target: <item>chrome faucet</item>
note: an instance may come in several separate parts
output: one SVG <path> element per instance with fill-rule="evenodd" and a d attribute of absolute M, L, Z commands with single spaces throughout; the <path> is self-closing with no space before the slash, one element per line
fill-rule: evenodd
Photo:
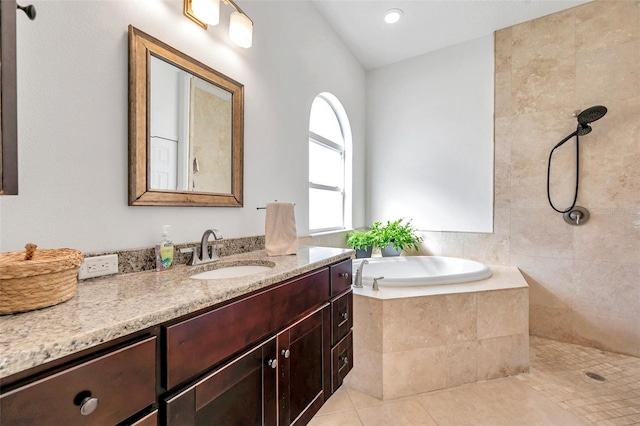
<path fill-rule="evenodd" d="M 211 235 L 213 235 L 215 240 L 220 240 L 223 238 L 220 231 L 216 229 L 209 229 L 204 232 L 201 241 L 200 254 L 199 256 L 197 250 L 194 250 L 190 263 L 190 265 L 196 265 L 208 263 L 215 261 L 219 259 L 216 252 L 218 245 L 214 244 L 211 248 L 211 251 L 209 251 L 208 242 Z"/>
<path fill-rule="evenodd" d="M 380 277 L 374 278 L 372 288 L 375 291 L 379 291 L 378 279 L 379 280 L 384 279 L 384 277 L 382 276 Z"/>
<path fill-rule="evenodd" d="M 361 288 L 363 287 L 362 282 L 362 273 L 364 265 L 369 263 L 368 260 L 364 259 L 366 260 L 362 260 L 356 271 L 356 275 L 355 273 L 353 288 Z"/>

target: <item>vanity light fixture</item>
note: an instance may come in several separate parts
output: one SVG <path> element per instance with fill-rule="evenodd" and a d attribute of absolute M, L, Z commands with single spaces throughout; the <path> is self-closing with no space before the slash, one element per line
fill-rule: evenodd
<path fill-rule="evenodd" d="M 393 8 L 386 11 L 384 17 L 385 22 L 391 24 L 398 22 L 403 15 L 403 11 L 397 8 Z"/>
<path fill-rule="evenodd" d="M 222 0 L 222 2 L 232 7 L 235 11 L 230 15 L 229 31 L 229 35 L 232 42 L 237 45 L 244 48 L 249 48 L 252 44 L 253 22 L 237 5 L 233 0 Z M 220 0 L 184 0 L 184 14 L 203 28 L 207 29 L 208 25 L 216 25 L 219 23 L 220 7 Z"/>

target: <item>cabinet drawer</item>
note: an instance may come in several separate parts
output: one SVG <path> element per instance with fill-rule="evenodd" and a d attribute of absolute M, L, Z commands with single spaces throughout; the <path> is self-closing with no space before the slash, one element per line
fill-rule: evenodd
<path fill-rule="evenodd" d="M 117 424 L 155 402 L 156 383 L 155 379 L 156 337 L 151 337 L 145 340 L 117 350 L 19 388 L 0 397 L 0 408 L 3 424 L 12 425 L 110 425 Z M 97 409 L 89 414 L 81 414 L 81 405 L 84 398 L 97 398 Z M 89 404 L 85 404 L 85 408 L 96 401 L 91 400 Z"/>
<path fill-rule="evenodd" d="M 345 338 L 332 349 L 332 362 L 331 366 L 332 374 L 332 393 L 335 392 L 342 383 L 347 374 L 353 368 L 353 345 L 352 332 L 349 332 Z"/>
<path fill-rule="evenodd" d="M 332 346 L 336 344 L 352 329 L 353 325 L 352 309 L 353 303 L 353 295 L 351 290 L 349 292 L 331 301 L 331 323 L 332 337 L 331 344 Z"/>
<path fill-rule="evenodd" d="M 158 424 L 158 412 L 159 411 L 155 410 L 153 412 L 147 415 L 135 422 L 130 425 L 132 426 L 157 426 Z"/>
<path fill-rule="evenodd" d="M 326 302 L 329 294 L 329 269 L 325 268 L 275 287 L 177 324 L 165 328 L 166 338 L 166 370 L 163 379 L 164 386 L 169 389 L 218 364 L 232 355 L 282 329 L 305 313 L 310 311 Z"/>
<path fill-rule="evenodd" d="M 351 287 L 352 281 L 352 263 L 351 259 L 349 259 L 344 261 L 330 267 L 331 275 L 331 297 L 337 296 L 345 291 Z"/>

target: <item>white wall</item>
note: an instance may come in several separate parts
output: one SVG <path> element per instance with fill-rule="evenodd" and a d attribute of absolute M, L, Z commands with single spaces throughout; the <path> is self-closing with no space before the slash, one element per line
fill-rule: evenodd
<path fill-rule="evenodd" d="M 0 197 L 0 251 L 19 250 L 29 241 L 44 247 L 70 247 L 90 252 L 152 246 L 159 237 L 162 224 L 172 224 L 171 235 L 175 243 L 198 241 L 205 228 L 216 227 L 228 238 L 264 234 L 264 212 L 255 209 L 273 199 L 295 201 L 299 235 L 308 231 L 308 120 L 311 103 L 318 93 L 326 91 L 338 96 L 349 115 L 354 138 L 354 226 L 364 226 L 364 149 L 365 71 L 313 7 L 307 2 L 240 0 L 240 5 L 255 23 L 253 47 L 245 51 L 230 43 L 227 35 L 229 7 L 222 6 L 221 25 L 204 30 L 182 15 L 182 1 L 123 1 L 34 1 L 38 15 L 33 23 L 18 14 L 18 43 L 19 195 Z M 127 203 L 128 89 L 127 25 L 131 24 L 245 85 L 245 208 L 128 207 Z"/>
<path fill-rule="evenodd" d="M 399 218 L 413 219 L 414 226 L 422 230 L 474 232 L 491 232 L 493 209 L 493 89 L 494 61 L 493 36 L 491 35 L 370 71 L 367 75 L 367 222 L 393 220 Z"/>

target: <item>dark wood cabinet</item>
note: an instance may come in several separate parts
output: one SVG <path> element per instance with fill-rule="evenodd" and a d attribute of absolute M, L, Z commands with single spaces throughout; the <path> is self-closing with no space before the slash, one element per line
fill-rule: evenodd
<path fill-rule="evenodd" d="M 134 343 L 28 384 L 8 392 L 0 396 L 1 423 L 8 426 L 29 425 L 114 425 L 123 421 L 156 402 L 156 337 L 150 337 L 140 342 Z"/>
<path fill-rule="evenodd" d="M 5 425 L 75 425 L 192 426 L 207 425 L 272 426 L 305 425 L 341 383 L 353 364 L 351 332 L 352 324 L 351 260 L 346 260 L 284 281 L 197 313 L 176 319 L 59 360 L 48 369 L 37 368 L 24 372 L 4 386 L 0 395 L 0 424 Z"/>
<path fill-rule="evenodd" d="M 320 408 L 328 396 L 324 394 L 325 382 L 328 378 L 327 371 L 330 352 L 327 329 L 329 325 L 325 318 L 328 314 L 329 304 L 283 331 L 277 335 L 279 360 L 278 403 L 279 425 L 306 424 Z"/>
<path fill-rule="evenodd" d="M 277 368 L 276 341 L 275 336 L 261 345 L 244 353 L 186 389 L 163 401 L 163 407 L 166 413 L 166 423 L 171 426 L 218 425 L 275 425 L 277 413 L 276 408 L 276 396 Z"/>
<path fill-rule="evenodd" d="M 329 294 L 329 272 L 327 267 L 318 271 L 307 274 L 253 295 L 187 320 L 163 328 L 166 338 L 166 372 L 162 383 L 167 390 L 179 385 L 245 349 L 276 333 L 306 313 L 327 302 Z"/>

